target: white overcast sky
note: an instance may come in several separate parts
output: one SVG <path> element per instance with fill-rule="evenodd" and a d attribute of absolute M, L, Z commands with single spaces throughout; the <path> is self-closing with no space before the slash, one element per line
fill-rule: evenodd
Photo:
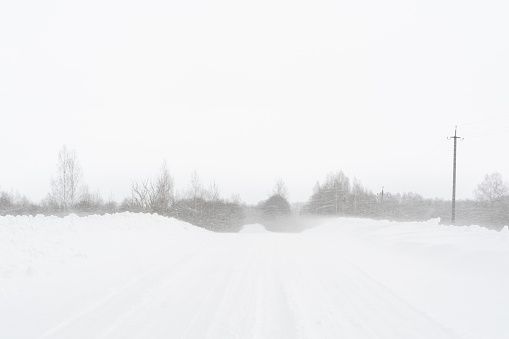
<path fill-rule="evenodd" d="M 48 193 L 51 175 L 55 173 L 58 150 L 65 144 L 76 151 L 90 189 L 120 201 L 127 195 L 131 180 L 155 174 L 165 158 L 180 190 L 186 188 L 195 169 L 205 185 L 214 179 L 226 198 L 237 192 L 248 204 L 264 200 L 278 177 L 286 181 L 292 201 L 307 201 L 316 182 L 332 171 L 343 170 L 350 178 L 357 177 L 367 188 L 377 193 L 382 188 L 393 193 L 411 191 L 427 197 L 451 198 L 453 142 L 447 140 L 458 124 L 458 135 L 466 137 L 458 146 L 458 198 L 469 198 L 485 174 L 497 171 L 509 180 L 509 158 L 506 151 L 509 137 L 509 2 L 503 1 L 394 0 L 306 1 L 158 1 L 154 0 L 24 1 L 3 1 L 0 5 L 0 189 L 22 193 L 37 202 Z"/>

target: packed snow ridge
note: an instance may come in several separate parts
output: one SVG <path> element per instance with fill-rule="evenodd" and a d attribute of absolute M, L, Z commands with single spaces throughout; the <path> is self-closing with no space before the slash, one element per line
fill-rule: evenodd
<path fill-rule="evenodd" d="M 122 213 L 113 215 L 80 217 L 0 217 L 0 338 L 393 338 L 508 338 L 509 333 L 509 232 L 506 226 L 500 233 L 475 226 L 459 227 L 440 225 L 438 220 L 407 223 L 341 218 L 315 220 L 311 228 L 301 233 L 268 233 L 262 224 L 246 225 L 239 234 L 213 233 L 178 220 L 147 214 Z"/>

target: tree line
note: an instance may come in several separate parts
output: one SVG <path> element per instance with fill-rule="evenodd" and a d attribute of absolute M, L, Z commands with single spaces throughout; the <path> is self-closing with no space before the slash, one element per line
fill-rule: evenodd
<path fill-rule="evenodd" d="M 396 221 L 422 221 L 440 217 L 442 223 L 448 224 L 451 219 L 451 201 L 442 199 L 425 199 L 421 195 L 414 193 L 393 194 L 382 192 L 375 194 L 363 187 L 359 181 L 355 180 L 351 181 L 343 172 L 339 171 L 328 174 L 322 183 L 317 182 L 312 195 L 300 213 L 314 215 L 345 216 L 395 220 Z M 460 200 L 456 202 L 456 225 L 470 225 L 475 224 L 495 229 L 499 229 L 505 225 L 509 225 L 509 185 L 503 179 L 500 173 L 496 172 L 485 176 L 483 180 L 477 187 L 473 193 L 475 199 Z"/>
<path fill-rule="evenodd" d="M 383 192 L 376 194 L 367 189 L 356 179 L 352 180 L 341 171 L 329 173 L 322 182 L 317 182 L 308 201 L 298 205 L 300 209 L 293 211 L 288 200 L 288 190 L 282 179 L 277 179 L 267 199 L 252 206 L 243 203 L 239 195 L 234 195 L 229 199 L 222 199 L 218 185 L 212 181 L 206 188 L 196 172 L 192 173 L 188 188 L 181 192 L 176 192 L 173 178 L 166 163 L 162 164 L 156 175 L 131 181 L 130 194 L 121 203 L 111 200 L 105 201 L 98 192 L 91 192 L 83 179 L 83 174 L 75 151 L 63 146 L 58 154 L 56 172 L 50 181 L 50 192 L 39 204 L 33 203 L 24 196 L 0 190 L 0 215 L 34 215 L 39 214 L 63 216 L 72 213 L 80 215 L 113 213 L 129 211 L 134 212 L 155 213 L 176 218 L 214 231 L 236 231 L 242 224 L 258 222 L 278 230 L 296 213 L 306 215 L 358 217 L 404 221 L 420 221 L 440 217 L 443 223 L 448 223 L 451 216 L 451 202 L 443 199 L 426 199 L 417 193 L 389 194 Z M 509 186 L 498 172 L 484 176 L 484 180 L 476 187 L 473 200 L 460 200 L 456 202 L 456 225 L 475 224 L 497 229 L 509 224 Z"/>
<path fill-rule="evenodd" d="M 104 201 L 99 192 L 91 192 L 83 179 L 83 174 L 75 151 L 63 146 L 58 154 L 57 160 L 56 173 L 50 180 L 50 191 L 44 199 L 38 204 L 31 202 L 24 196 L 0 190 L 0 215 L 34 215 L 38 214 L 64 216 L 73 213 L 81 216 L 85 215 L 124 212 L 131 212 L 156 213 L 160 215 L 172 217 L 189 222 L 197 226 L 216 231 L 236 231 L 243 225 L 245 205 L 239 195 L 235 194 L 229 199 L 222 199 L 218 185 L 213 181 L 207 188 L 203 185 L 196 171 L 192 173 L 189 187 L 181 192 L 176 192 L 173 178 L 166 163 L 163 163 L 156 175 L 144 178 L 132 180 L 129 195 L 119 203 L 113 200 Z"/>

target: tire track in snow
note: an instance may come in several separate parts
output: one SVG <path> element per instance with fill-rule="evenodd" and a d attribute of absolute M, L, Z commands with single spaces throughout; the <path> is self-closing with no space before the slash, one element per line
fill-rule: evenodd
<path fill-rule="evenodd" d="M 372 278 L 353 263 L 337 256 L 336 251 L 326 247 L 320 242 L 313 244 L 307 240 L 307 250 L 322 253 L 318 256 L 309 254 L 308 257 L 321 259 L 307 262 L 308 266 L 306 270 L 313 273 L 304 275 L 303 279 L 308 279 L 308 285 L 314 285 L 318 296 L 322 296 L 323 302 L 329 309 L 328 314 L 335 315 L 331 318 L 342 319 L 341 323 L 346 331 L 346 337 L 373 338 L 458 338 L 454 333 L 410 305 L 395 294 Z M 328 337 L 324 335 L 317 337 Z M 319 312 L 314 312 L 315 316 Z"/>
<path fill-rule="evenodd" d="M 278 248 L 281 244 L 278 235 L 251 235 L 240 238 L 243 260 L 238 264 L 238 268 L 231 277 L 223 297 L 214 316 L 213 326 L 207 334 L 206 338 L 298 338 L 297 323 L 291 308 L 283 292 L 284 287 L 280 281 L 278 273 L 282 268 L 278 259 Z"/>
<path fill-rule="evenodd" d="M 351 262 L 337 256 L 337 252 L 318 241 L 301 234 L 262 234 L 219 234 L 209 237 L 206 248 L 201 243 L 188 255 L 163 266 L 135 280 L 99 302 L 94 304 L 48 333 L 44 338 L 218 338 L 293 338 L 455 338 L 454 334 L 400 299 L 393 293 L 367 275 Z"/>
<path fill-rule="evenodd" d="M 146 300 L 146 295 L 149 295 L 156 285 L 163 283 L 169 279 L 168 276 L 181 274 L 186 269 L 186 265 L 194 260 L 198 260 L 203 254 L 203 249 L 198 248 L 182 256 L 177 256 L 169 263 L 162 264 L 154 269 L 135 278 L 124 284 L 107 295 L 85 307 L 80 311 L 45 333 L 40 337 L 41 339 L 54 338 L 99 338 L 114 332 L 121 332 L 122 328 L 117 328 L 117 324 L 122 322 L 127 319 L 132 320 L 131 317 L 136 311 Z M 208 248 L 215 247 L 209 243 Z"/>

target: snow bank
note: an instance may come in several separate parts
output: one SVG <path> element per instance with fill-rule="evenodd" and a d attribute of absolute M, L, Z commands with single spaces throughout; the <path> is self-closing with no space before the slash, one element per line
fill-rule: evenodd
<path fill-rule="evenodd" d="M 49 275 L 65 266 L 71 266 L 87 261 L 94 260 L 107 261 L 120 255 L 131 256 L 135 255 L 146 256 L 169 240 L 173 235 L 182 234 L 208 233 L 208 231 L 178 220 L 155 215 L 130 213 L 125 213 L 101 216 L 95 215 L 83 217 L 72 215 L 62 218 L 51 216 L 10 216 L 0 217 L 0 281 L 37 275 Z M 6 293 L 6 284 L 0 284 L 0 293 Z"/>
<path fill-rule="evenodd" d="M 10 319 L 0 325 L 0 338 L 34 338 L 72 314 L 78 309 L 84 308 L 92 302 L 111 294 L 116 288 L 150 272 L 162 265 L 180 260 L 209 238 L 213 233 L 178 220 L 149 214 L 120 213 L 111 215 L 80 217 L 73 214 L 64 218 L 39 216 L 34 217 L 20 216 L 0 217 L 0 319 Z"/>
<path fill-rule="evenodd" d="M 165 276 L 160 290 L 179 301 L 179 307 L 194 300 L 199 310 L 203 301 L 194 294 L 199 288 L 211 300 L 231 299 L 223 310 L 226 318 L 216 319 L 219 324 L 227 321 L 232 309 L 245 306 L 242 300 L 253 304 L 279 302 L 281 313 L 289 316 L 298 311 L 309 314 L 311 327 L 322 317 L 332 316 L 323 309 L 336 293 L 338 312 L 347 312 L 349 307 L 355 308 L 359 323 L 370 323 L 363 316 L 372 306 L 358 283 L 381 295 L 373 299 L 401 300 L 397 304 L 434 321 L 463 338 L 507 338 L 509 330 L 509 230 L 505 227 L 500 233 L 476 226 L 460 227 L 440 225 L 438 220 L 405 223 L 343 218 L 316 221 L 318 226 L 298 234 L 268 233 L 262 225 L 246 225 L 242 232 L 256 235 L 213 233 L 180 221 L 155 215 L 122 213 L 114 215 L 58 218 L 54 217 L 0 217 L 0 320 L 0 338 L 34 338 L 64 323 L 104 298 L 117 300 L 116 292 L 130 290 L 123 287 L 153 276 Z M 315 308 L 316 313 L 308 308 L 286 310 L 284 305 L 287 295 L 304 296 Z M 264 302 L 251 298 L 268 286 L 272 288 L 272 295 Z M 269 323 L 282 333 L 290 326 L 300 327 L 304 319 L 295 323 Z M 210 310 L 201 326 L 209 324 L 218 304 L 211 301 L 204 310 Z M 222 287 L 217 294 L 207 292 L 210 286 Z M 336 337 L 340 332 L 325 332 L 324 337 Z M 177 291 L 166 292 L 166 286 L 176 286 Z M 382 317 L 374 316 L 371 320 L 383 321 Z M 237 294 L 229 293 L 233 285 Z M 330 325 L 342 320 L 332 319 Z M 155 301 L 160 299 L 156 292 Z"/>
<path fill-rule="evenodd" d="M 393 292 L 403 297 L 431 317 L 453 328 L 455 332 L 466 338 L 504 338 L 509 332 L 509 324 L 506 320 L 509 316 L 509 256 L 509 232 L 506 228 L 499 232 L 476 226 L 457 227 L 439 224 L 440 220 L 436 219 L 424 222 L 395 222 L 360 219 L 339 218 L 330 220 L 315 228 L 304 232 L 308 236 L 316 237 L 322 243 L 327 242 L 336 249 L 337 255 L 345 257 Z"/>

